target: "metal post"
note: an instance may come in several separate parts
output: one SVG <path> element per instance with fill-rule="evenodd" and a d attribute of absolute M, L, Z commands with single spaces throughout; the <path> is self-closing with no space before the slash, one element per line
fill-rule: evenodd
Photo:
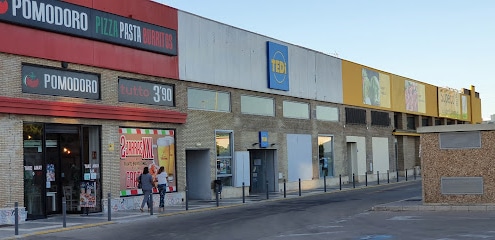
<path fill-rule="evenodd" d="M 380 185 L 380 178 L 379 171 L 377 171 L 377 185 Z"/>
<path fill-rule="evenodd" d="M 14 210 L 15 218 L 14 216 L 15 220 L 15 235 L 19 235 L 19 224 L 18 207 L 18 202 L 15 202 L 14 205 L 15 209 Z"/>
<path fill-rule="evenodd" d="M 189 200 L 188 193 L 188 188 L 186 184 L 185 189 L 185 198 L 186 212 L 188 209 L 188 198 Z"/>
<path fill-rule="evenodd" d="M 109 191 L 108 196 L 108 207 L 107 205 L 108 211 L 108 221 L 111 221 L 111 194 Z"/>
<path fill-rule="evenodd" d="M 405 173 L 405 178 L 407 182 L 408 180 L 408 172 L 406 168 Z"/>
<path fill-rule="evenodd" d="M 387 183 L 390 183 L 389 172 L 389 170 L 387 170 Z"/>
<path fill-rule="evenodd" d="M 368 175 L 365 171 L 365 186 L 368 186 Z"/>
<path fill-rule="evenodd" d="M 267 179 L 266 184 L 266 199 L 269 199 L 269 183 Z"/>
<path fill-rule="evenodd" d="M 355 188 L 355 175 L 353 172 L 352 176 L 353 188 Z"/>
<path fill-rule="evenodd" d="M 150 209 L 150 215 L 153 215 L 153 191 L 152 191 L 149 197 Z"/>
<path fill-rule="evenodd" d="M 342 190 L 342 185 L 341 174 L 339 174 L 339 189 Z"/>
<path fill-rule="evenodd" d="M 326 176 L 324 174 L 324 192 L 327 192 L 326 180 Z"/>
<path fill-rule="evenodd" d="M 399 182 L 399 172 L 397 168 L 396 173 L 396 177 L 397 177 L 396 181 Z"/>
<path fill-rule="evenodd" d="M 284 194 L 284 198 L 286 198 L 286 179 L 284 179 L 283 186 Z"/>
<path fill-rule="evenodd" d="M 299 177 L 299 196 L 301 196 L 301 180 Z"/>
<path fill-rule="evenodd" d="M 245 184 L 246 183 L 242 182 L 242 195 L 243 203 L 245 203 L 245 191 L 244 193 L 245 188 Z"/>
<path fill-rule="evenodd" d="M 66 199 L 64 196 L 62 199 L 62 206 L 63 222 L 63 226 L 65 229 L 66 225 Z"/>

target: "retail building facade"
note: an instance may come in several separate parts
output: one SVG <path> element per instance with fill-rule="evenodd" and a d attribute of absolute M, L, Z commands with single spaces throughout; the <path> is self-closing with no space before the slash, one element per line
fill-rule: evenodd
<path fill-rule="evenodd" d="M 218 179 L 223 185 L 222 197 L 241 196 L 244 184 L 246 195 L 280 190 L 285 180 L 292 189 L 301 178 L 304 188 L 321 187 L 324 177 L 335 182 L 339 175 L 349 182 L 349 176 L 404 171 L 419 166 L 419 138 L 415 130 L 418 126 L 481 122 L 481 101 L 474 88 L 461 91 L 443 88 L 392 74 L 210 20 L 147 0 L 129 1 L 125 4 L 115 1 L 72 0 L 68 1 L 31 1 L 7 0 L 7 10 L 0 15 L 0 30 L 5 33 L 0 36 L 0 79 L 4 85 L 0 92 L 0 125 L 3 129 L 0 144 L 0 179 L 2 183 L 0 201 L 3 222 L 11 221 L 13 205 L 18 201 L 24 219 L 42 218 L 61 211 L 62 197 L 66 197 L 69 212 L 104 211 L 110 193 L 113 210 L 137 209 L 142 197 L 135 180 L 146 165 L 153 171 L 158 166 L 166 166 L 170 178 L 166 204 L 180 204 L 185 198 L 185 188 L 192 199 L 213 199 L 212 182 Z"/>

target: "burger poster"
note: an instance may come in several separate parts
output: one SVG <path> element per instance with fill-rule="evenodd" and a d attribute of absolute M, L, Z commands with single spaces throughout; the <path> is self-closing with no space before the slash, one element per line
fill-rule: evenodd
<path fill-rule="evenodd" d="M 119 128 L 120 154 L 120 196 L 129 196 L 142 194 L 142 190 L 138 188 L 138 177 L 142 173 L 144 168 L 148 167 L 150 173 L 155 180 L 160 166 L 163 166 L 168 175 L 167 192 L 172 192 L 176 190 L 176 174 L 175 165 L 176 161 L 175 154 L 175 130 L 152 129 L 130 128 Z M 157 189 L 153 189 L 153 192 L 157 192 Z"/>

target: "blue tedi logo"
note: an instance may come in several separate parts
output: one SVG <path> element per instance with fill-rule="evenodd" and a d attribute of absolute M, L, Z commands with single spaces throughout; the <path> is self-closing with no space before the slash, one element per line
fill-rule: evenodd
<path fill-rule="evenodd" d="M 267 42 L 268 54 L 268 88 L 289 91 L 289 77 L 288 73 L 289 68 L 288 61 L 288 47 L 278 44 L 271 42 Z"/>

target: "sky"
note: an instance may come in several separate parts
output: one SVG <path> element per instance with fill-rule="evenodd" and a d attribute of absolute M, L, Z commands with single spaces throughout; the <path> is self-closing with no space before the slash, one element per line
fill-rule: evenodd
<path fill-rule="evenodd" d="M 495 0 L 478 0 L 474 1 L 458 0 L 433 1 L 429 0 L 400 1 L 394 0 L 311 0 L 307 1 L 283 0 L 251 0 L 247 1 L 217 0 L 206 1 L 202 0 L 153 0 L 180 10 L 292 44 L 300 46 L 373 68 L 440 87 L 447 87 L 459 90 L 463 88 L 469 89 L 472 84 L 480 95 L 482 103 L 482 118 L 488 121 L 495 110 Z"/>

